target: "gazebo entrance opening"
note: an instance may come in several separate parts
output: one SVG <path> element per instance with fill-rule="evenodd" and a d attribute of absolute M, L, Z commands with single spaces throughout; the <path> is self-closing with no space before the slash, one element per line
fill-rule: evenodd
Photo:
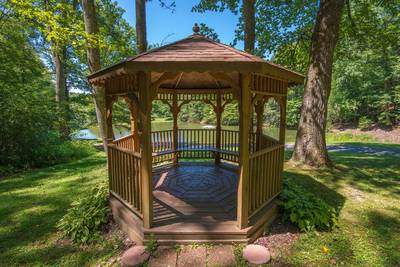
<path fill-rule="evenodd" d="M 106 129 L 110 194 L 110 202 L 114 217 L 131 238 L 141 242 L 154 238 L 161 242 L 249 242 L 262 233 L 264 226 L 274 218 L 276 207 L 274 200 L 281 190 L 284 151 L 286 99 L 288 86 L 302 83 L 304 77 L 298 74 L 254 56 L 213 41 L 196 33 L 187 38 L 128 59 L 91 75 L 88 80 L 100 91 L 104 90 L 106 97 L 105 106 L 107 121 Z M 212 129 L 184 129 L 178 127 L 178 115 L 183 105 L 193 101 L 202 101 L 212 106 L 216 116 L 216 126 Z M 112 130 L 112 105 L 117 98 L 124 98 L 128 104 L 131 116 L 131 134 L 114 141 Z M 275 99 L 280 109 L 279 126 L 279 138 L 272 138 L 262 132 L 264 103 L 271 98 Z M 161 101 L 169 106 L 173 119 L 172 130 L 153 131 L 151 125 L 152 102 L 156 100 Z M 239 126 L 236 131 L 221 128 L 221 120 L 224 109 L 233 101 L 237 101 L 239 108 L 238 112 Z M 208 164 L 200 162 L 208 159 Z"/>

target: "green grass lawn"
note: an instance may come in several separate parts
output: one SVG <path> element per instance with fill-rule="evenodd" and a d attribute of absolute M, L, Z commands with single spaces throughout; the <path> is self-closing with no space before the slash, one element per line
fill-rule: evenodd
<path fill-rule="evenodd" d="M 340 210 L 339 226 L 330 232 L 318 232 L 303 234 L 293 247 L 288 258 L 283 259 L 285 263 L 300 266 L 327 266 L 335 262 L 344 266 L 398 266 L 400 259 L 400 157 L 392 156 L 376 156 L 364 154 L 338 153 L 331 153 L 331 157 L 337 164 L 335 170 L 302 170 L 292 166 L 286 166 L 285 177 L 294 181 L 308 190 L 323 198 L 331 205 Z M 93 266 L 100 262 L 105 262 L 119 250 L 120 241 L 116 238 L 109 238 L 98 244 L 84 247 L 77 247 L 65 241 L 61 242 L 55 226 L 73 201 L 94 185 L 104 180 L 106 176 L 104 156 L 99 152 L 85 159 L 49 168 L 38 169 L 0 179 L 0 266 L 26 265 L 47 266 Z M 329 249 L 326 253 L 321 248 L 325 246 Z"/>
<path fill-rule="evenodd" d="M 65 213 L 73 201 L 96 184 L 106 179 L 105 157 L 98 153 L 90 157 L 69 163 L 31 171 L 0 179 L 0 266 L 34 265 L 41 266 L 76 266 L 93 265 L 97 262 L 110 257 L 115 251 L 119 242 L 112 240 L 105 241 L 100 245 L 84 247 L 78 247 L 66 242 L 59 242 L 60 237 L 56 230 L 56 223 Z"/>

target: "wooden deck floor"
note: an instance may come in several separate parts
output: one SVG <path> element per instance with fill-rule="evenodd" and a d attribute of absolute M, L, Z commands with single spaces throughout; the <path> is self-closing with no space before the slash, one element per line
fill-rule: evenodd
<path fill-rule="evenodd" d="M 237 182 L 238 178 L 236 167 L 217 166 L 213 164 L 187 164 L 183 163 L 175 167 L 170 166 L 156 169 L 153 176 L 154 214 L 154 227 L 168 228 L 184 224 L 191 225 L 191 231 L 195 225 L 201 228 L 213 225 L 213 227 L 221 226 L 236 225 Z"/>
<path fill-rule="evenodd" d="M 114 196 L 109 198 L 115 219 L 132 239 L 140 243 L 155 239 L 160 244 L 190 243 L 194 242 L 205 243 L 211 242 L 215 243 L 252 242 L 263 232 L 264 226 L 272 221 L 276 213 L 276 204 L 272 203 L 267 206 L 256 216 L 250 218 L 248 227 L 244 229 L 239 229 L 236 219 L 238 173 L 237 167 L 229 164 L 229 168 L 225 165 L 181 163 L 176 167 L 168 166 L 153 169 L 153 223 L 151 228 L 144 228 L 141 219 L 134 214 L 121 200 Z"/>

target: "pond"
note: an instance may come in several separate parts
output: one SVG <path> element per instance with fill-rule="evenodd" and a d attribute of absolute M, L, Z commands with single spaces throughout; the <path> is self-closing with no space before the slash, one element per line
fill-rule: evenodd
<path fill-rule="evenodd" d="M 75 139 L 86 140 L 93 140 L 100 139 L 99 132 L 97 126 L 93 126 L 86 129 L 82 129 L 75 134 Z M 215 128 L 215 126 L 213 125 L 197 123 L 191 123 L 181 122 L 178 124 L 178 128 L 183 129 L 200 129 Z M 152 131 L 156 131 L 167 130 L 172 129 L 172 121 L 152 121 Z M 113 126 L 114 130 L 115 138 L 120 138 L 129 134 L 131 129 L 123 126 Z M 279 135 L 279 129 L 271 127 L 264 127 L 264 133 L 277 139 Z M 294 143 L 295 138 L 296 134 L 296 130 L 286 130 L 286 143 Z M 239 126 L 232 126 L 222 125 L 222 128 L 228 130 L 237 130 Z"/>

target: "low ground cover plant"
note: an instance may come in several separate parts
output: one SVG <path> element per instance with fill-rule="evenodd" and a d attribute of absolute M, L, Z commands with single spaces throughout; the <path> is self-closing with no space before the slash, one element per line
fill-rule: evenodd
<path fill-rule="evenodd" d="M 66 213 L 59 222 L 57 226 L 59 230 L 61 230 L 64 236 L 70 238 L 75 244 L 86 244 L 94 241 L 99 238 L 100 234 L 101 226 L 107 222 L 109 211 L 107 200 L 108 200 L 108 188 L 106 183 L 102 183 L 87 193 L 88 194 L 72 203 L 72 207 L 68 209 Z"/>
<path fill-rule="evenodd" d="M 301 187 L 288 180 L 285 180 L 283 190 L 279 197 L 279 205 L 283 211 L 283 216 L 285 220 L 288 220 L 299 227 L 301 231 L 322 230 L 329 230 L 337 224 L 337 211 L 331 207 L 324 201 L 313 194 L 308 192 Z"/>

